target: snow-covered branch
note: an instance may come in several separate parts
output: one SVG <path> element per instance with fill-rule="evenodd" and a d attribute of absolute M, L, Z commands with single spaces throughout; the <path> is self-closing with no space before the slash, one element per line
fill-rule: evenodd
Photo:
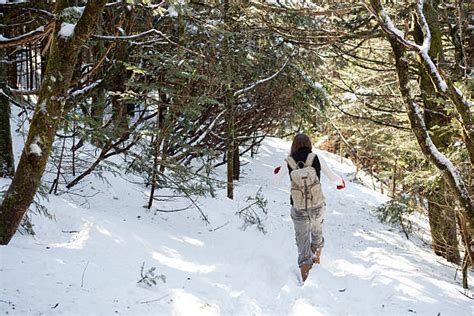
<path fill-rule="evenodd" d="M 423 38 L 423 43 L 420 49 L 428 53 L 430 49 L 431 45 L 431 34 L 428 23 L 424 14 L 423 9 L 423 5 L 424 1 L 422 0 L 418 0 L 416 6 L 416 10 L 418 17 L 419 23 L 421 27 L 424 39 Z"/>
<path fill-rule="evenodd" d="M 46 16 L 50 18 L 54 18 L 54 14 L 46 10 L 37 8 L 28 8 L 29 11 L 31 11 L 39 13 Z"/>
<path fill-rule="evenodd" d="M 411 102 L 411 106 L 413 111 L 416 115 L 417 120 L 417 124 L 421 127 L 425 135 L 425 141 L 426 145 L 429 150 L 430 154 L 432 155 L 432 159 L 436 160 L 437 164 L 442 165 L 447 172 L 451 174 L 455 184 L 457 190 L 461 192 L 465 198 L 469 198 L 469 193 L 465 184 L 459 171 L 448 158 L 437 149 L 429 135 L 428 130 L 426 126 L 424 116 L 419 105 L 415 102 Z"/>
<path fill-rule="evenodd" d="M 35 95 L 39 94 L 39 89 L 27 90 L 16 89 L 9 87 L 8 87 L 11 93 L 15 95 Z"/>
<path fill-rule="evenodd" d="M 70 98 L 74 98 L 87 93 L 99 85 L 102 81 L 101 79 L 100 79 L 83 88 L 73 91 L 68 91 L 69 95 Z"/>
<path fill-rule="evenodd" d="M 17 46 L 26 43 L 33 43 L 38 41 L 42 39 L 48 35 L 52 30 L 52 23 L 48 24 L 49 25 L 39 27 L 34 30 L 15 37 L 9 38 L 3 37 L 5 36 L 0 35 L 0 49 L 4 48 Z"/>
<path fill-rule="evenodd" d="M 134 46 L 139 44 L 135 40 L 146 37 L 151 36 L 158 36 L 163 39 L 167 42 L 193 54 L 201 57 L 206 58 L 203 55 L 185 47 L 174 41 L 164 33 L 155 29 L 151 29 L 144 32 L 138 34 L 130 35 L 120 35 L 115 36 L 103 35 L 92 35 L 93 38 L 108 41 L 133 41 Z M 147 41 L 146 44 L 150 43 L 150 41 Z M 162 42 L 159 43 L 162 44 Z"/>
<path fill-rule="evenodd" d="M 416 10 L 418 17 L 418 21 L 421 27 L 423 35 L 423 43 L 421 47 L 417 45 L 418 53 L 423 61 L 425 66 L 434 78 L 435 83 L 438 89 L 443 92 L 447 92 L 447 85 L 445 81 L 441 76 L 439 71 L 429 55 L 429 51 L 431 46 L 431 33 L 426 19 L 423 10 L 423 0 L 417 0 Z"/>
<path fill-rule="evenodd" d="M 393 38 L 407 48 L 416 52 L 419 56 L 422 63 L 429 74 L 431 79 L 438 91 L 446 94 L 452 101 L 460 118 L 462 124 L 463 136 L 470 158 L 471 162 L 474 162 L 474 131 L 471 108 L 471 104 L 459 89 L 457 89 L 448 77 L 442 75 L 441 71 L 435 64 L 429 54 L 431 43 L 431 34 L 428 23 L 424 14 L 423 8 L 424 0 L 417 0 L 416 5 L 416 10 L 418 18 L 418 22 L 422 30 L 423 36 L 423 41 L 422 45 L 418 45 L 407 40 L 402 32 L 396 28 L 388 15 L 386 14 L 380 1 L 376 1 L 375 5 L 371 7 L 366 6 L 369 11 L 375 16 L 383 30 Z"/>
<path fill-rule="evenodd" d="M 268 1 L 269 2 L 261 1 L 250 1 L 249 4 L 254 7 L 268 12 L 285 13 L 294 13 L 300 16 L 324 16 L 328 17 L 341 16 L 349 13 L 353 10 L 355 6 L 359 7 L 359 4 L 355 4 L 353 3 L 349 6 L 339 8 L 329 9 L 327 7 L 319 6 L 311 2 L 307 2 L 295 3 L 292 6 L 290 3 L 284 4 L 279 1 L 277 3 Z"/>
<path fill-rule="evenodd" d="M 190 146 L 194 147 L 195 146 L 196 146 L 202 142 L 208 134 L 208 133 L 212 131 L 214 127 L 219 121 L 223 115 L 225 112 L 226 114 L 226 110 L 222 110 L 211 123 L 202 133 Z M 203 129 L 201 127 L 198 131 L 198 132 Z"/>
<path fill-rule="evenodd" d="M 428 53 L 431 45 L 431 35 L 428 24 L 424 15 L 423 8 L 424 0 L 417 0 L 416 9 L 420 26 L 421 26 L 424 37 L 422 46 L 411 41 L 407 40 L 404 33 L 394 25 L 390 17 L 384 10 L 382 5 L 378 8 L 371 7 L 366 4 L 366 7 L 374 16 L 378 20 L 379 24 L 384 31 L 393 37 L 404 46 L 416 52 L 419 56 L 423 64 L 432 77 L 435 85 L 438 91 L 451 94 L 451 98 L 456 98 L 461 100 L 461 103 L 465 104 L 468 108 L 471 108 L 471 104 L 459 90 L 453 88 L 448 90 L 448 85 L 446 81 L 442 76 L 440 71 L 431 58 Z"/>
<path fill-rule="evenodd" d="M 425 123 L 424 117 L 419 105 L 415 101 L 412 95 L 413 94 L 410 85 L 410 80 L 408 72 L 409 64 L 407 59 L 405 50 L 401 44 L 396 39 L 392 37 L 388 39 L 391 43 L 395 57 L 400 90 L 410 122 L 412 130 L 425 157 L 430 161 L 444 174 L 445 178 L 449 184 L 456 199 L 460 206 L 461 206 L 470 230 L 469 234 L 474 236 L 474 202 L 470 196 L 467 184 L 462 177 L 459 171 L 450 160 L 437 149 L 432 140 Z M 471 244 L 471 247 L 467 247 L 470 258 L 473 258 L 474 244 Z"/>
<path fill-rule="evenodd" d="M 132 35 L 115 36 L 99 35 L 92 35 L 93 38 L 107 41 L 128 40 L 134 40 L 145 37 L 153 35 L 157 35 L 163 38 L 168 39 L 168 38 L 165 34 L 158 30 L 154 29 L 151 29 L 144 32 L 138 34 Z"/>
<path fill-rule="evenodd" d="M 406 50 L 411 48 L 406 45 L 406 41 L 391 23 L 388 23 L 387 17 L 383 17 L 379 14 L 383 9 L 380 0 L 372 0 L 372 5 L 369 10 L 373 13 L 383 30 L 389 35 L 388 39 L 391 45 L 394 54 L 400 90 L 410 122 L 412 130 L 425 157 L 435 165 L 443 174 L 451 189 L 456 200 L 462 208 L 462 213 L 465 217 L 470 236 L 474 236 L 474 202 L 469 193 L 468 185 L 459 171 L 451 161 L 437 149 L 432 140 L 426 125 L 423 113 L 420 107 L 416 102 L 410 84 L 409 66 Z M 467 130 L 464 138 L 466 142 L 466 146 L 471 157 L 473 148 L 472 127 L 470 113 L 466 112 L 466 105 L 458 99 L 459 94 L 448 79 L 445 91 L 453 102 L 458 110 L 458 112 L 462 119 L 463 129 Z M 422 11 L 423 1 L 417 1 L 417 11 L 421 27 L 424 28 L 424 37 L 423 46 L 414 45 L 425 67 L 427 67 L 426 61 L 428 60 L 432 62 L 426 50 L 429 50 L 431 35 L 427 29 L 428 25 Z M 440 88 L 440 72 L 433 63 L 431 68 L 427 68 L 431 78 L 438 88 Z M 471 264 L 474 257 L 474 243 L 471 243 L 470 247 L 466 247 Z M 434 78 L 434 72 L 439 76 Z"/>
<path fill-rule="evenodd" d="M 287 65 L 289 61 L 289 58 L 284 64 L 277 72 L 270 76 L 266 78 L 259 80 L 248 86 L 246 88 L 240 89 L 234 92 L 234 97 L 237 97 L 250 90 L 255 88 L 258 85 L 266 82 L 271 80 L 277 76 L 277 75 L 283 71 L 283 70 Z"/>
<path fill-rule="evenodd" d="M 298 73 L 309 86 L 313 89 L 317 91 L 319 91 L 325 94 L 326 94 L 326 92 L 322 84 L 318 82 L 316 82 L 311 78 L 310 78 L 306 72 L 299 67 L 293 64 L 290 64 L 289 66 L 295 69 Z"/>
<path fill-rule="evenodd" d="M 120 6 L 123 5 L 139 7 L 147 9 L 156 9 L 164 5 L 165 3 L 165 1 L 161 1 L 160 3 L 156 4 L 138 4 L 140 3 L 130 4 L 123 1 L 114 1 L 116 2 L 111 2 L 106 4 L 106 7 L 109 8 L 116 6 Z"/>

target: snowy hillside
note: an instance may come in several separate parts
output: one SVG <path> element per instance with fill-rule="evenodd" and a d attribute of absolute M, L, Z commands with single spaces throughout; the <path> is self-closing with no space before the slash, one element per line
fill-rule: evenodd
<path fill-rule="evenodd" d="M 16 235 L 10 245 L 0 248 L 0 314 L 15 315 L 225 315 L 229 314 L 256 315 L 473 315 L 472 301 L 460 294 L 459 278 L 454 282 L 454 269 L 431 253 L 430 249 L 407 240 L 397 229 L 378 223 L 371 213 L 372 209 L 385 201 L 385 197 L 363 186 L 349 182 L 346 190 L 338 191 L 323 178 L 327 207 L 324 229 L 326 243 L 320 265 L 313 268 L 304 286 L 299 285 L 293 227 L 289 214 L 289 181 L 285 173 L 279 179 L 272 174 L 273 167 L 281 164 L 289 149 L 290 143 L 277 139 L 268 139 L 263 143 L 257 158 L 245 158 L 242 179 L 237 184 L 234 202 L 227 199 L 224 190 L 218 192 L 217 198 L 201 198 L 197 201 L 211 222 L 208 226 L 194 207 L 174 214 L 144 210 L 148 190 L 118 177 L 110 177 L 110 185 L 91 177 L 85 181 L 84 195 L 92 195 L 85 204 L 83 198 L 72 196 L 51 196 L 47 206 L 57 219 L 53 222 L 43 217 L 34 217 L 36 237 Z M 269 211 L 264 223 L 266 235 L 253 226 L 242 230 L 243 219 L 234 214 L 252 202 L 246 198 L 255 196 L 261 186 Z M 344 176 L 354 171 L 354 166 L 329 153 L 320 152 L 336 172 Z M 155 266 L 156 285 L 148 286 L 140 281 L 142 264 L 144 274 Z M 155 204 L 160 209 L 177 209 L 177 203 L 163 202 Z M 225 179 L 224 169 L 219 169 L 218 176 Z"/>

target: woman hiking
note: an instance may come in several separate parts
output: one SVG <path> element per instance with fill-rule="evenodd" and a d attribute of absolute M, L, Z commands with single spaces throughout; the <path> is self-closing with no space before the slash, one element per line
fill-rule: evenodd
<path fill-rule="evenodd" d="M 294 224 L 296 241 L 298 252 L 298 263 L 301 273 L 303 283 L 308 276 L 313 264 L 319 264 L 322 249 L 324 245 L 324 238 L 322 234 L 322 226 L 324 219 L 325 205 L 326 205 L 320 182 L 321 172 L 333 182 L 338 190 L 345 188 L 345 182 L 341 177 L 334 174 L 322 157 L 318 157 L 315 153 L 312 153 L 312 145 L 308 136 L 304 134 L 297 134 L 292 143 L 290 154 L 286 160 L 290 176 L 291 184 L 291 195 L 290 199 L 291 209 L 291 217 Z"/>

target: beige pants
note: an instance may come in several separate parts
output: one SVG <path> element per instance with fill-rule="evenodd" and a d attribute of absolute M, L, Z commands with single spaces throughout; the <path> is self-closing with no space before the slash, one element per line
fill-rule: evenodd
<path fill-rule="evenodd" d="M 307 264 L 313 265 L 311 245 L 314 248 L 322 248 L 324 245 L 324 239 L 322 233 L 322 225 L 324 221 L 325 206 L 314 208 L 303 210 L 298 210 L 293 207 L 291 209 L 291 217 L 294 223 L 296 242 L 298 250 L 298 265 Z"/>

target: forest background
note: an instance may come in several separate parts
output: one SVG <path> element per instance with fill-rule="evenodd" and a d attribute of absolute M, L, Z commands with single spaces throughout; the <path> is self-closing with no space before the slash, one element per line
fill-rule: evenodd
<path fill-rule="evenodd" d="M 193 201 L 193 196 L 213 194 L 218 187 L 226 186 L 228 198 L 233 199 L 233 185 L 240 177 L 240 157 L 248 152 L 255 153 L 265 136 L 291 137 L 297 132 L 305 132 L 318 142 L 319 147 L 349 158 L 360 168 L 371 175 L 374 188 L 390 195 L 393 199 L 380 210 L 382 219 L 400 224 L 409 236 L 410 224 L 405 215 L 416 212 L 428 215 L 434 252 L 462 268 L 466 289 L 468 269 L 474 264 L 474 218 L 473 193 L 474 133 L 472 112 L 474 49 L 474 4 L 468 1 L 267 1 L 86 1 L 58 0 L 54 1 L 3 1 L 1 5 L 0 72 L 0 176 L 13 179 L 8 190 L 2 193 L 0 212 L 0 244 L 8 244 L 18 228 L 34 232 L 27 212 L 41 212 L 48 217 L 48 210 L 41 206 L 41 198 L 51 194 L 81 194 L 81 185 L 86 177 L 101 176 L 104 170 L 140 175 L 150 192 L 146 208 L 159 207 L 161 189 L 171 189 Z M 13 160 L 11 136 L 12 128 L 25 133 L 26 144 L 16 168 Z M 227 164 L 227 181 L 223 184 L 212 177 L 213 168 Z M 10 107 L 20 107 L 20 126 L 10 126 Z M 120 157 L 122 163 L 113 162 L 112 157 Z"/>

